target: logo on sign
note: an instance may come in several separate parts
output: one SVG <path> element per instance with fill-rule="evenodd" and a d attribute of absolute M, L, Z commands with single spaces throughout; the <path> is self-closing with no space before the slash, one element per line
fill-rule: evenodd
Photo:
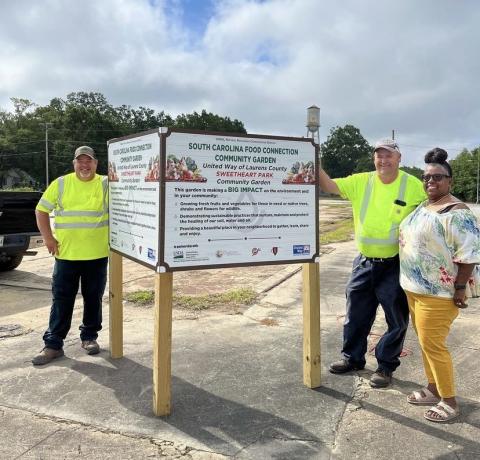
<path fill-rule="evenodd" d="M 271 252 L 275 255 L 277 255 L 278 251 L 278 247 L 272 247 Z"/>
<path fill-rule="evenodd" d="M 147 258 L 151 260 L 155 260 L 155 250 L 151 248 L 147 248 Z"/>
<path fill-rule="evenodd" d="M 216 257 L 220 258 L 223 257 L 224 253 L 222 250 L 217 250 L 216 253 Z"/>
<path fill-rule="evenodd" d="M 257 255 L 260 251 L 260 248 L 252 248 L 252 256 L 253 256 Z"/>
<path fill-rule="evenodd" d="M 173 251 L 173 259 L 180 260 L 178 259 L 183 259 L 184 257 L 184 252 L 182 251 Z"/>
<path fill-rule="evenodd" d="M 310 245 L 293 245 L 293 255 L 298 255 L 300 256 L 305 255 L 309 255 L 310 253 Z"/>

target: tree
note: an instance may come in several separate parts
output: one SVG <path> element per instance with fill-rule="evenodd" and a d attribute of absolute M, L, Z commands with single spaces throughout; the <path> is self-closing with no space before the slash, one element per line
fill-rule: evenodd
<path fill-rule="evenodd" d="M 67 95 L 65 99 L 53 98 L 48 105 L 40 106 L 26 99 L 12 98 L 14 113 L 0 111 L 0 167 L 2 171 L 12 168 L 19 168 L 25 171 L 45 187 L 45 123 L 51 123 L 48 134 L 49 177 L 54 178 L 72 171 L 71 162 L 74 148 L 83 144 L 90 145 L 96 150 L 99 160 L 99 174 L 105 174 L 107 166 L 107 140 L 163 126 L 222 132 L 247 133 L 242 122 L 204 111 L 200 113 L 182 114 L 174 118 L 162 111 L 158 112 L 148 107 L 133 108 L 127 105 L 115 107 L 110 104 L 102 93 L 95 92 L 75 92 Z"/>
<path fill-rule="evenodd" d="M 478 166 L 477 162 L 479 158 L 480 151 L 480 147 L 478 147 L 472 151 L 465 149 L 454 159 L 450 161 L 453 174 L 453 178 L 452 193 L 460 199 L 469 202 L 476 202 L 477 186 L 477 170 Z"/>
<path fill-rule="evenodd" d="M 322 154 L 322 166 L 329 175 L 333 178 L 347 176 L 355 172 L 359 172 L 373 169 L 372 154 L 373 149 L 361 134 L 358 128 L 348 124 L 343 127 L 336 126 L 330 130 L 330 134 L 326 142 L 322 144 L 321 150 Z"/>
<path fill-rule="evenodd" d="M 412 175 L 420 179 L 424 171 L 420 168 L 413 166 L 414 167 L 402 166 L 400 169 L 407 173 Z"/>
<path fill-rule="evenodd" d="M 211 131 L 237 133 L 241 133 L 246 134 L 247 132 L 242 122 L 236 119 L 232 121 L 229 117 L 221 117 L 203 110 L 200 114 L 194 112 L 191 114 L 182 114 L 176 117 L 174 126 L 178 128 L 203 130 L 206 131 Z"/>

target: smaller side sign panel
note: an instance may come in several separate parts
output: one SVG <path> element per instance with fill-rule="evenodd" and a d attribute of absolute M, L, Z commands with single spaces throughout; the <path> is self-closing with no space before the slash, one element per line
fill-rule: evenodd
<path fill-rule="evenodd" d="M 310 142 L 264 138 L 233 137 L 173 132 L 166 140 L 165 187 L 165 235 L 164 260 L 173 269 L 198 266 L 287 262 L 312 259 L 316 254 L 316 193 L 315 148 Z"/>
<path fill-rule="evenodd" d="M 159 250 L 158 246 L 160 202 L 159 198 L 160 180 L 160 139 L 157 133 L 121 140 L 110 144 L 108 150 L 108 161 L 110 220 L 110 244 L 111 248 L 133 259 L 153 267 L 157 266 Z"/>

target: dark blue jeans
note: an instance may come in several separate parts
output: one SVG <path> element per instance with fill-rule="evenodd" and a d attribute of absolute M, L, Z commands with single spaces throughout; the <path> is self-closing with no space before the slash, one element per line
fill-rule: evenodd
<path fill-rule="evenodd" d="M 50 313 L 49 326 L 43 337 L 46 348 L 61 349 L 64 341 L 70 329 L 75 300 L 80 285 L 82 295 L 84 300 L 83 321 L 80 327 L 80 340 L 95 340 L 102 327 L 102 299 L 106 285 L 108 257 L 98 259 L 82 261 L 73 261 L 56 259 L 53 273 L 52 286 L 53 301 Z"/>
<path fill-rule="evenodd" d="M 346 288 L 347 306 L 346 317 L 344 325 L 344 340 L 342 353 L 349 362 L 365 366 L 365 355 L 367 351 L 367 340 L 376 315 L 379 303 L 384 311 L 388 329 L 376 345 L 375 354 L 378 364 L 378 369 L 388 372 L 393 372 L 400 364 L 399 358 L 403 345 L 408 324 L 409 311 L 406 296 L 399 283 L 399 262 L 398 257 L 382 262 L 374 262 L 362 255 L 358 255 L 354 260 L 352 274 Z"/>

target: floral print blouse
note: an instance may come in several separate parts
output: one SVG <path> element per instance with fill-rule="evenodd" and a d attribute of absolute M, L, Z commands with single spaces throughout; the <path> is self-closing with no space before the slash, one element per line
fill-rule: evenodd
<path fill-rule="evenodd" d="M 400 283 L 403 289 L 418 294 L 452 298 L 454 294 L 454 284 L 458 270 L 457 263 L 474 264 L 480 263 L 480 229 L 476 218 L 470 209 L 456 209 L 440 214 L 426 208 L 427 202 L 423 202 L 417 209 L 404 219 L 400 226 L 399 242 L 400 268 L 401 272 Z M 480 271 L 477 265 L 470 280 L 467 295 L 472 296 L 477 296 L 475 291 L 480 289 Z"/>

